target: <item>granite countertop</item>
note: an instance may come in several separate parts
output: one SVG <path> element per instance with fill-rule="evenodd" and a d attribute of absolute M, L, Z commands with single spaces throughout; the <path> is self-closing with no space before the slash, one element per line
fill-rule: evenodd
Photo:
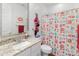
<path fill-rule="evenodd" d="M 25 41 L 32 42 L 26 46 L 23 47 L 19 49 L 19 46 L 18 49 L 12 47 L 17 43 L 15 42 L 14 42 L 4 45 L 0 46 L 0 56 L 13 56 L 17 54 L 18 53 L 19 53 L 25 49 L 26 49 L 39 42 L 41 42 L 40 38 L 36 38 L 30 37 L 32 38 L 29 38 Z M 23 42 L 22 41 L 22 43 L 23 43 Z"/>

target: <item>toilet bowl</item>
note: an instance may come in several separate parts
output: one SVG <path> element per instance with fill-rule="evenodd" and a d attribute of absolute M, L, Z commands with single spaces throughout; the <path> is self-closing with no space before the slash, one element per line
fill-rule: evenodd
<path fill-rule="evenodd" d="M 52 48 L 50 46 L 46 45 L 42 45 L 41 48 L 41 54 L 44 56 L 48 56 L 48 53 L 49 55 L 52 51 Z"/>

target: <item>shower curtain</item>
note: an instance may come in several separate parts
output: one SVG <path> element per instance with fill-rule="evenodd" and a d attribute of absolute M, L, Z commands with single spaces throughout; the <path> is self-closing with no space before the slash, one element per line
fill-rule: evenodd
<path fill-rule="evenodd" d="M 43 36 L 42 35 L 43 44 L 47 44 L 51 46 L 52 48 L 52 52 L 54 55 L 63 56 L 74 56 L 79 55 L 79 53 L 77 47 L 77 26 L 79 23 L 79 9 L 72 9 L 74 10 L 69 10 L 56 13 L 55 14 L 42 16 L 41 22 L 41 26 L 42 32 L 41 32 Z"/>

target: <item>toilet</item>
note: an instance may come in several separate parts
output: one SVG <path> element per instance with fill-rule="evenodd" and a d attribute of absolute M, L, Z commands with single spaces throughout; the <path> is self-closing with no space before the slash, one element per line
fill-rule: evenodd
<path fill-rule="evenodd" d="M 48 56 L 48 53 L 49 55 L 52 51 L 52 48 L 49 46 L 44 44 L 44 45 L 41 46 L 41 55 L 44 56 Z"/>

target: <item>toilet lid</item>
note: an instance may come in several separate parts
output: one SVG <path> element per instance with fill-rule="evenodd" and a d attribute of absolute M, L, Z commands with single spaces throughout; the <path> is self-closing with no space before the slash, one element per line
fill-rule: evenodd
<path fill-rule="evenodd" d="M 42 44 L 41 49 L 45 50 L 49 50 L 48 51 L 53 49 L 49 46 L 47 45 L 43 45 Z"/>

